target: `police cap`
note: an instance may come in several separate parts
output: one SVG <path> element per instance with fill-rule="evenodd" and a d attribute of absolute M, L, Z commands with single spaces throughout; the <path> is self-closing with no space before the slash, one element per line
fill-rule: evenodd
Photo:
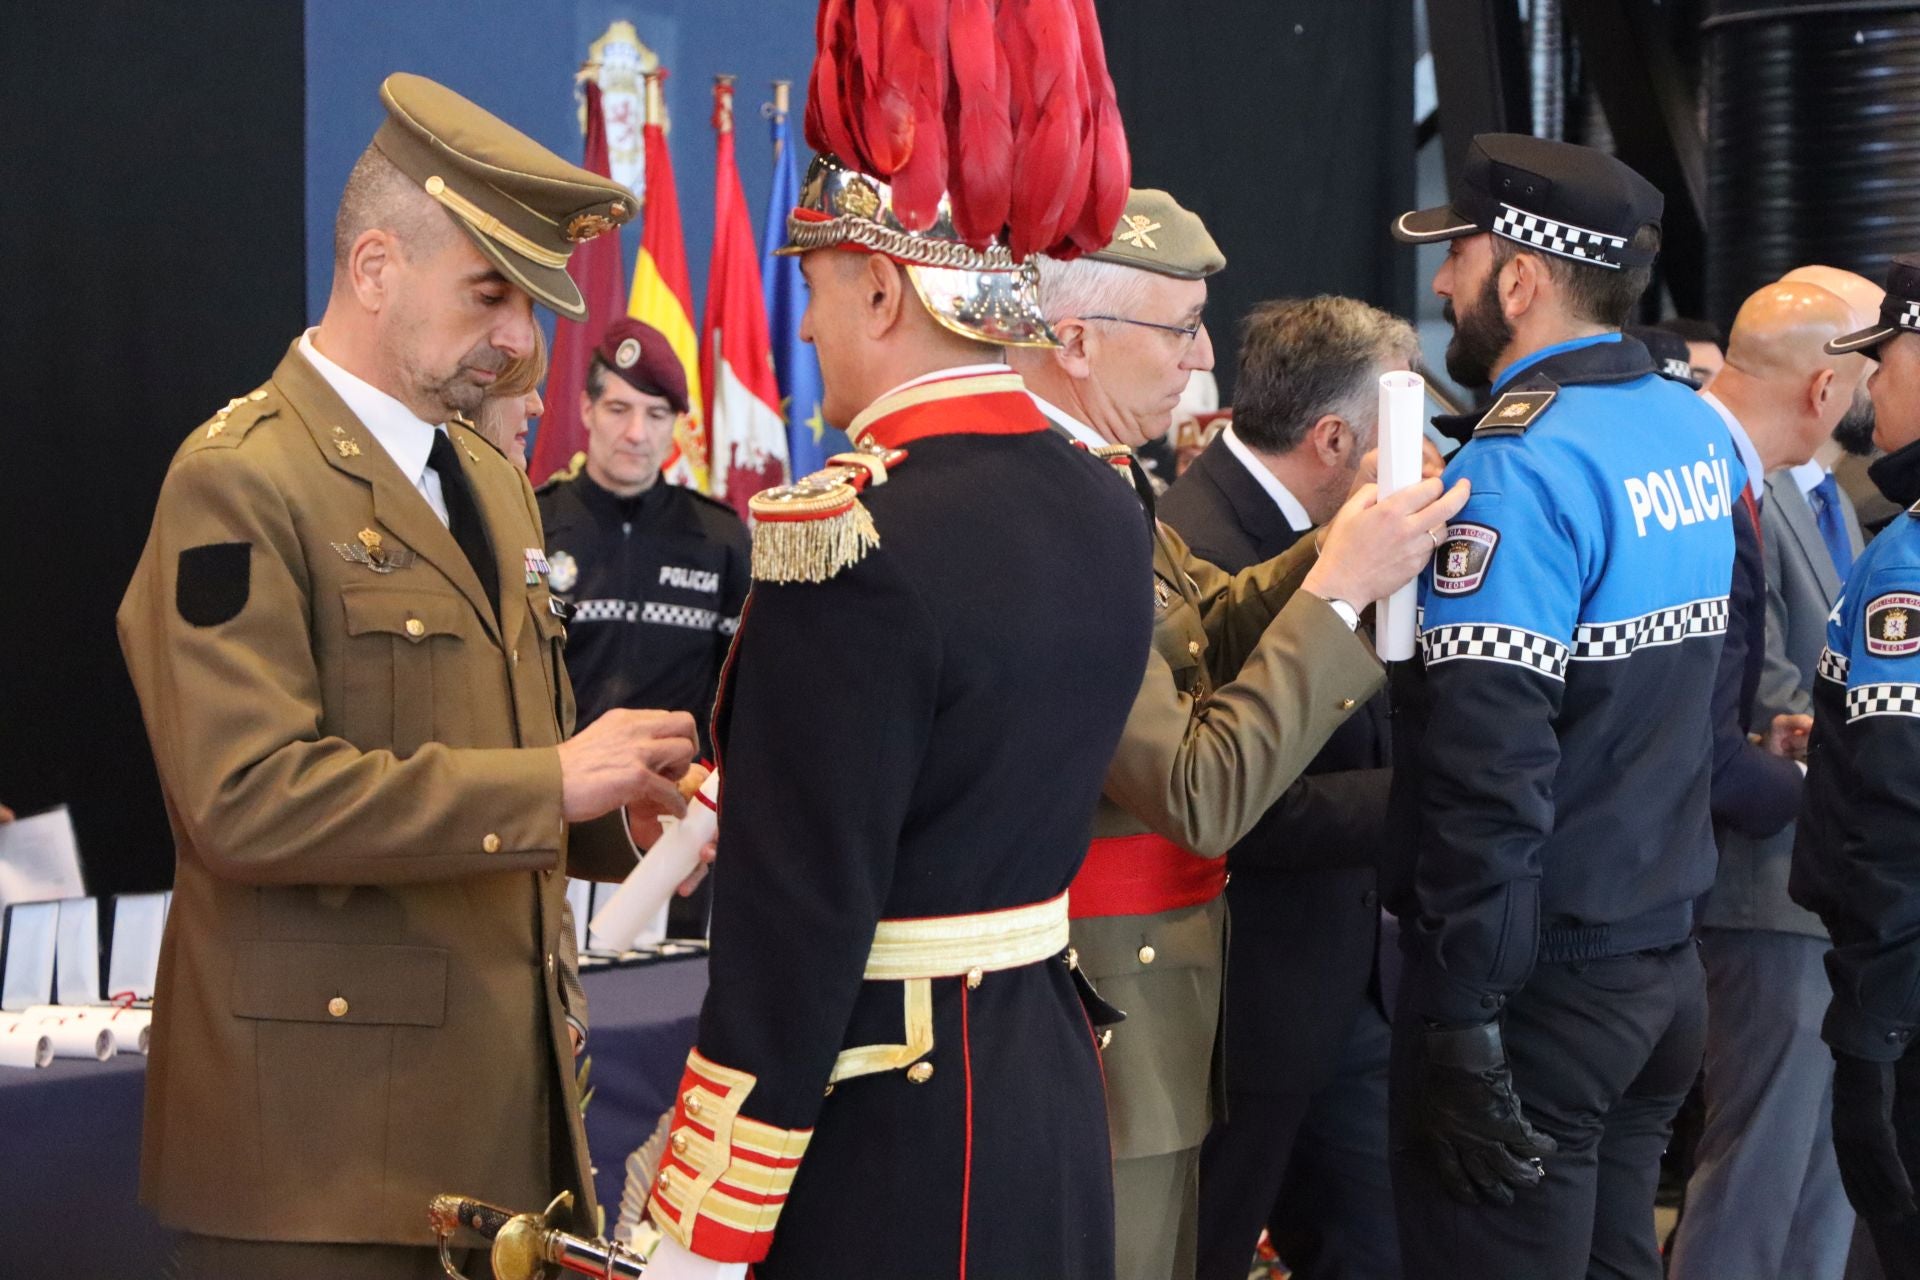
<path fill-rule="evenodd" d="M 685 414 L 689 407 L 686 372 L 680 359 L 662 333 L 653 327 L 631 317 L 622 317 L 609 324 L 595 352 L 615 374 L 641 393 L 666 399 L 678 413 Z"/>
<path fill-rule="evenodd" d="M 418 75 L 397 72 L 386 79 L 379 92 L 388 116 L 373 139 L 381 153 L 443 205 L 486 257 L 512 282 L 563 316 L 586 319 L 586 304 L 566 268 L 573 246 L 624 224 L 638 208 L 634 195 L 621 184 L 570 163 L 450 89 Z"/>
<path fill-rule="evenodd" d="M 1920 256 L 1902 255 L 1894 258 L 1890 267 L 1878 321 L 1872 326 L 1831 340 L 1824 347 L 1829 354 L 1863 353 L 1875 357 L 1881 344 L 1903 332 L 1920 332 Z"/>
<path fill-rule="evenodd" d="M 1659 190 L 1622 162 L 1593 148 L 1517 134 L 1480 134 L 1473 139 L 1449 205 L 1403 214 L 1392 227 L 1395 237 L 1408 243 L 1425 243 L 1490 232 L 1537 251 L 1609 269 L 1651 266 L 1656 252 L 1630 243 L 1644 224 L 1659 224 L 1665 201 Z"/>

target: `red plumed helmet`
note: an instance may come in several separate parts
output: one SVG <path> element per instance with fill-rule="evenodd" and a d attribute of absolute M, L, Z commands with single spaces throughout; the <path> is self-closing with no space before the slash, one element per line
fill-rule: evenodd
<path fill-rule="evenodd" d="M 805 118 L 806 141 L 852 168 L 890 184 L 893 216 L 910 232 L 934 227 L 943 195 L 948 199 L 955 236 L 976 250 L 1004 243 L 1017 261 L 1037 252 L 1065 259 L 1105 247 L 1123 211 L 1130 182 L 1130 159 L 1092 0 L 822 0 L 816 24 L 817 48 Z"/>

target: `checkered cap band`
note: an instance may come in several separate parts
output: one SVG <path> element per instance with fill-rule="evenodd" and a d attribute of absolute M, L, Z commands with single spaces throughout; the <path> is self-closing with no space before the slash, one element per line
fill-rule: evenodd
<path fill-rule="evenodd" d="M 1920 717 L 1920 684 L 1898 683 L 1878 683 L 1848 689 L 1846 697 L 1847 718 L 1849 722 L 1874 716 L 1889 715 Z"/>
<path fill-rule="evenodd" d="M 1640 648 L 1676 644 L 1690 637 L 1724 634 L 1728 625 L 1729 609 L 1727 597 L 1719 597 L 1697 601 L 1656 611 L 1636 618 L 1600 624 L 1582 624 L 1576 629 L 1572 654 L 1574 660 L 1616 660 L 1627 657 Z"/>
<path fill-rule="evenodd" d="M 716 611 L 681 605 L 649 601 L 642 608 L 639 620 L 643 622 L 707 631 L 715 630 L 721 618 Z"/>
<path fill-rule="evenodd" d="M 1529 667 L 1555 680 L 1564 680 L 1568 658 L 1567 646 L 1551 638 L 1516 627 L 1494 624 L 1462 624 L 1434 628 L 1421 636 L 1423 658 L 1428 667 L 1458 659 L 1476 659 Z"/>
<path fill-rule="evenodd" d="M 1905 302 L 1902 312 L 1898 318 L 1898 326 L 1904 330 L 1920 332 L 1920 301 L 1910 301 Z"/>
<path fill-rule="evenodd" d="M 1627 248 L 1628 240 L 1553 220 L 1503 204 L 1491 227 L 1493 232 L 1522 244 L 1567 258 L 1611 269 L 1620 269 L 1624 264 L 1613 255 Z"/>
<path fill-rule="evenodd" d="M 1817 666 L 1817 676 L 1842 685 L 1846 683 L 1850 667 L 1850 658 L 1823 647 Z"/>
<path fill-rule="evenodd" d="M 577 602 L 571 620 L 574 624 L 601 622 L 633 622 L 637 620 L 639 608 L 637 602 L 606 599 L 596 599 Z"/>

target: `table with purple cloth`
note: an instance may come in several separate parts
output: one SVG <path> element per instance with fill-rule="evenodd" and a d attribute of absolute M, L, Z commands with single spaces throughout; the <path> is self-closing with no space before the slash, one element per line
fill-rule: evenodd
<path fill-rule="evenodd" d="M 0 1069 L 0 1274 L 11 1280 L 162 1280 L 172 1239 L 136 1201 L 145 1058 L 124 1053 L 109 1063 L 61 1060 L 42 1070 Z M 627 1155 L 650 1135 L 671 1101 L 693 1039 L 708 969 L 702 956 L 631 967 L 591 970 L 583 977 L 594 1023 L 590 1041 L 592 1100 L 585 1117 L 598 1191 L 610 1223 L 617 1214 Z"/>

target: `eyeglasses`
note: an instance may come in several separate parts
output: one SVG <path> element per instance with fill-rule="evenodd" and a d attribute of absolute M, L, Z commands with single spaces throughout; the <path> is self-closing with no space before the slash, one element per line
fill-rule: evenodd
<path fill-rule="evenodd" d="M 1204 319 L 1198 320 L 1190 326 L 1173 325 L 1113 315 L 1097 314 L 1079 317 L 1084 320 L 1096 320 L 1120 323 L 1143 327 L 1180 335 L 1189 345 L 1195 340 L 1199 331 L 1204 327 Z"/>

